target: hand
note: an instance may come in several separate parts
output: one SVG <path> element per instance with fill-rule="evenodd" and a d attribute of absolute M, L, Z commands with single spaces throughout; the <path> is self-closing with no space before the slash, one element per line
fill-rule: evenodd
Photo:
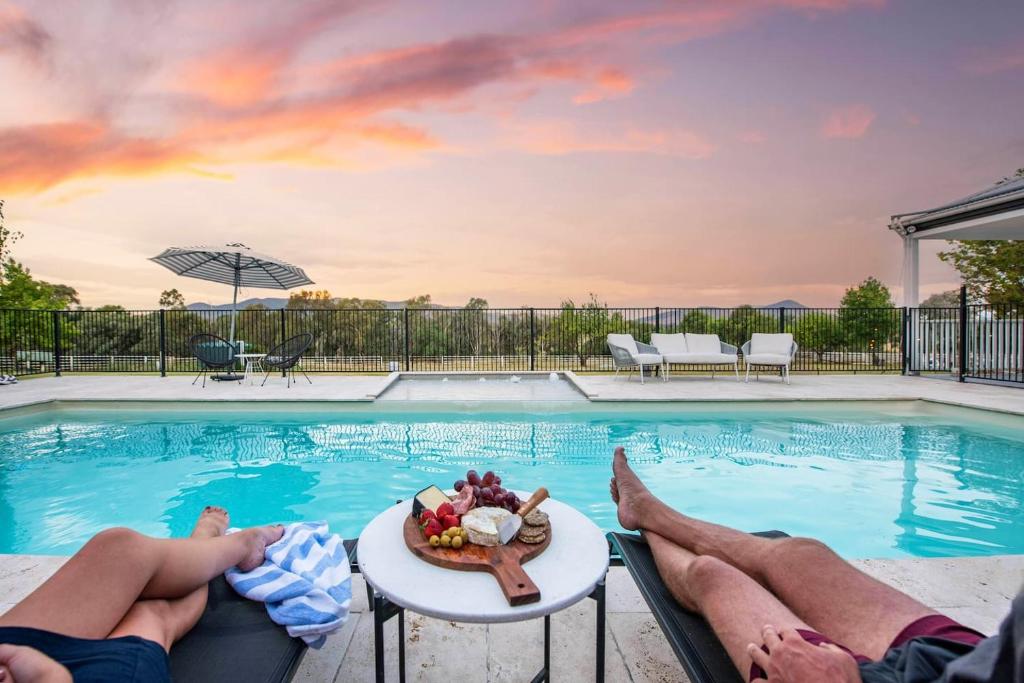
<path fill-rule="evenodd" d="M 41 652 L 30 647 L 5 644 L 0 644 L 0 683 L 72 683 L 72 678 L 68 670 L 56 661 Z"/>
<path fill-rule="evenodd" d="M 754 679 L 754 683 L 862 683 L 856 661 L 850 654 L 831 643 L 814 645 L 804 640 L 796 630 L 787 628 L 777 633 L 774 627 L 767 625 L 761 630 L 764 643 L 768 650 L 768 654 L 754 643 L 748 644 L 748 653 L 756 664 L 766 673 L 766 678 Z"/>

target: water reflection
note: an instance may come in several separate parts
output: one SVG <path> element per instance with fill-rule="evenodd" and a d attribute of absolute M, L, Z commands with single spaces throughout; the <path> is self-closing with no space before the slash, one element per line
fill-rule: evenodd
<path fill-rule="evenodd" d="M 1007 432 L 989 431 L 921 418 L 796 419 L 748 410 L 731 414 L 684 417 L 662 414 L 588 415 L 552 414 L 427 414 L 385 417 L 252 413 L 214 417 L 139 412 L 110 417 L 74 413 L 11 419 L 0 437 L 0 551 L 67 552 L 101 527 L 124 523 L 151 533 L 187 534 L 201 507 L 213 503 L 228 506 L 237 525 L 322 517 L 347 536 L 355 535 L 378 510 L 430 483 L 448 485 L 471 467 L 501 471 L 508 484 L 524 489 L 546 484 L 561 498 L 587 512 L 604 528 L 615 528 L 614 510 L 605 497 L 611 448 L 622 444 L 654 491 L 679 508 L 747 529 L 775 528 L 819 536 L 851 556 L 949 555 L 1024 551 L 1023 483 L 1024 445 Z"/>

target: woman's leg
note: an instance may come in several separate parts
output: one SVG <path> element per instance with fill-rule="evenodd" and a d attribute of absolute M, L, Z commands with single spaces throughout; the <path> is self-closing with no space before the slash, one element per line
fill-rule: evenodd
<path fill-rule="evenodd" d="M 672 594 L 681 605 L 705 617 L 722 643 L 737 669 L 746 679 L 751 669 L 752 660 L 746 650 L 749 643 L 762 643 L 762 628 L 768 623 L 780 630 L 786 628 L 812 630 L 767 590 L 735 567 L 714 557 L 697 555 L 652 532 L 644 532 L 660 574 Z"/>
<path fill-rule="evenodd" d="M 898 590 L 865 574 L 842 559 L 821 542 L 805 538 L 767 539 L 686 516 L 670 508 L 651 494 L 628 465 L 623 449 L 615 451 L 612 496 L 618 505 L 620 524 L 626 528 L 652 531 L 697 554 L 713 556 L 732 565 L 768 589 L 815 630 L 829 638 L 873 659 L 880 659 L 898 634 L 913 621 L 936 612 Z"/>
<path fill-rule="evenodd" d="M 32 627 L 83 638 L 104 638 L 117 626 L 138 599 L 175 599 L 185 597 L 230 567 L 253 568 L 261 563 L 266 545 L 279 539 L 284 529 L 280 527 L 270 526 L 249 529 L 233 534 L 214 538 L 154 539 L 126 529 L 111 529 L 97 534 L 51 578 L 0 618 L 0 626 Z"/>
<path fill-rule="evenodd" d="M 137 636 L 159 643 L 169 652 L 172 645 L 189 631 L 201 617 L 207 602 L 208 584 L 204 584 L 185 597 L 174 599 L 148 599 L 135 602 L 121 621 L 107 637 Z M 228 515 L 226 510 L 216 507 L 207 507 L 201 514 L 191 534 L 190 538 L 213 538 L 223 535 L 228 526 Z"/>

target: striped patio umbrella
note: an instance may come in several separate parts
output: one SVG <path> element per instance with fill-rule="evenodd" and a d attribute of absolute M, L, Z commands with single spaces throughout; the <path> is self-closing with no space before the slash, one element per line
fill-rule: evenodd
<path fill-rule="evenodd" d="M 230 340 L 234 343 L 238 290 L 242 287 L 277 289 L 285 290 L 314 283 L 301 268 L 271 257 L 254 252 L 243 244 L 237 243 L 221 246 L 172 247 L 149 259 L 180 275 L 234 286 Z"/>

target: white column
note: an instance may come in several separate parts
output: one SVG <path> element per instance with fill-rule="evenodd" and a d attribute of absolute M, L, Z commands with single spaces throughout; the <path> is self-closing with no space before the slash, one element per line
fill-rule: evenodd
<path fill-rule="evenodd" d="M 903 238 L 904 247 L 903 262 L 903 305 L 909 307 L 916 307 L 919 303 L 919 245 L 917 240 L 908 235 Z"/>

